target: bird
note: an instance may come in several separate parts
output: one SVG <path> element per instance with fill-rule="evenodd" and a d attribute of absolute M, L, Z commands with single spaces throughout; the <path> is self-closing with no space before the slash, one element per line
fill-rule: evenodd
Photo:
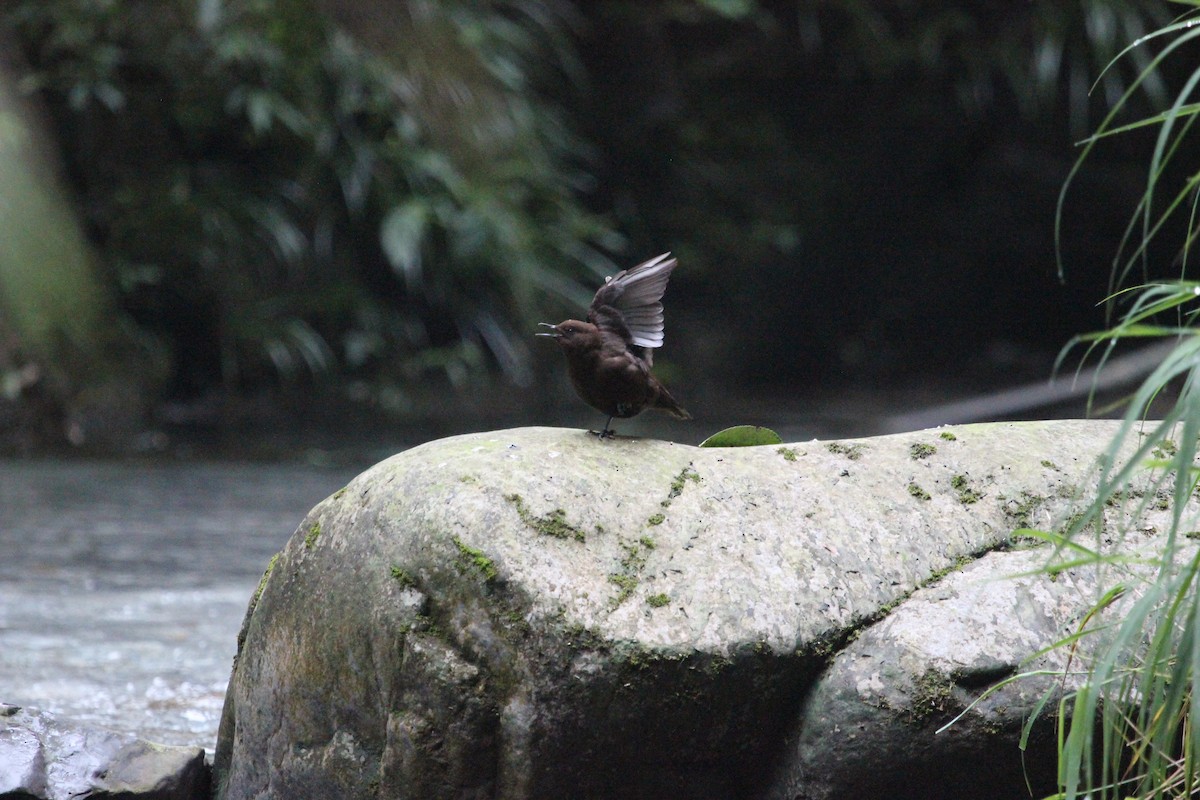
<path fill-rule="evenodd" d="M 588 404 L 608 416 L 603 430 L 597 434 L 601 440 L 615 436 L 610 426 L 614 418 L 630 418 L 649 408 L 660 409 L 680 419 L 692 419 L 690 415 L 651 372 L 653 353 L 664 342 L 664 314 L 661 300 L 677 260 L 668 252 L 608 277 L 596 293 L 588 310 L 586 321 L 568 319 L 557 324 L 537 323 L 551 330 L 535 334 L 555 338 L 567 359 L 569 377 L 578 395 Z"/>

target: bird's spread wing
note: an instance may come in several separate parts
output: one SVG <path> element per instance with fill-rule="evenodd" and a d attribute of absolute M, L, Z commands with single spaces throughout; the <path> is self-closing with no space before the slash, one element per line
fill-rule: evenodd
<path fill-rule="evenodd" d="M 628 341 L 634 346 L 646 348 L 661 347 L 664 339 L 664 317 L 661 299 L 665 291 L 670 275 L 678 262 L 668 252 L 619 273 L 611 278 L 597 291 L 588 315 L 604 321 L 613 316 L 600 310 L 605 306 L 618 310 L 629 335 Z"/>

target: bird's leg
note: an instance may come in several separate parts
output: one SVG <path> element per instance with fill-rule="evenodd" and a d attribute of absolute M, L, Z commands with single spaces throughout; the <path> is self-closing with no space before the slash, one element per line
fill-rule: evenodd
<path fill-rule="evenodd" d="M 603 430 L 596 434 L 599 439 L 614 438 L 615 436 L 615 432 L 610 430 L 610 425 L 614 415 L 610 415 L 607 420 Z"/>

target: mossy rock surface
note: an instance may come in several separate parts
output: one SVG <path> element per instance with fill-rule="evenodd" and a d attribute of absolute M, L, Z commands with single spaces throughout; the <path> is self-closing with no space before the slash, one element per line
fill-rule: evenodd
<path fill-rule="evenodd" d="M 917 589 L 1006 544 L 1016 526 L 1051 527 L 1062 517 L 1116 428 L 1110 423 L 1066 421 L 959 426 L 952 445 L 936 430 L 859 440 L 724 449 L 627 438 L 603 441 L 576 430 L 530 428 L 459 436 L 422 445 L 380 463 L 312 510 L 275 563 L 246 619 L 219 737 L 215 768 L 220 798 L 284 797 L 707 798 L 763 796 L 770 786 L 803 780 L 811 764 L 785 747 L 803 745 L 805 704 L 824 671 L 903 607 Z M 1003 657 L 1032 653 L 1055 626 L 1053 618 Z M 913 445 L 937 443 L 936 451 L 914 460 Z M 964 504 L 959 476 L 965 476 L 977 498 Z M 906 725 L 920 730 L 929 720 L 909 714 Z"/>

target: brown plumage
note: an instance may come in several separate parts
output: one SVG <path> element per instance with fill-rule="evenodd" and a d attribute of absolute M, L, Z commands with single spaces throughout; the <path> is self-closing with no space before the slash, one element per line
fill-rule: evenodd
<path fill-rule="evenodd" d="M 660 409 L 682 419 L 691 418 L 651 372 L 653 349 L 663 344 L 664 317 L 661 299 L 677 260 L 666 253 L 608 278 L 596 294 L 588 311 L 587 322 L 569 319 L 556 325 L 539 322 L 553 331 L 537 335 L 554 337 L 567 358 L 569 375 L 578 395 L 590 405 L 609 416 L 600 438 L 613 435 L 609 428 L 612 418 L 631 418 L 646 408 Z"/>

